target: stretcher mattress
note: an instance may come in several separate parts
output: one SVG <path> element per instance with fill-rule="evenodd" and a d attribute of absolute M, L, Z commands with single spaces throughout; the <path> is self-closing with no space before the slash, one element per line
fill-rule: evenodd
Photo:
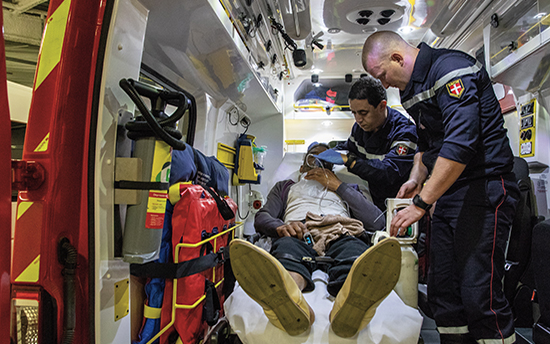
<path fill-rule="evenodd" d="M 417 344 L 423 319 L 419 311 L 404 304 L 397 294 L 393 290 L 379 306 L 374 317 L 368 325 L 355 336 L 347 339 L 339 337 L 330 329 L 329 315 L 333 304 L 327 291 L 326 286 L 328 275 L 318 269 L 313 275 L 316 290 L 304 294 L 305 298 L 315 313 L 315 321 L 310 331 L 301 335 L 293 337 L 272 325 L 264 314 L 261 306 L 254 301 L 237 285 L 231 296 L 225 301 L 224 305 L 226 316 L 232 328 L 244 344 L 271 344 L 340 343 L 344 344 L 351 343 L 400 344 Z"/>

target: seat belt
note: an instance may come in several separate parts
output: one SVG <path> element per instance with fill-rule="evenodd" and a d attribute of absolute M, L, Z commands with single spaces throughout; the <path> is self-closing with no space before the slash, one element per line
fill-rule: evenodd
<path fill-rule="evenodd" d="M 130 273 L 135 276 L 140 277 L 154 278 L 175 279 L 186 277 L 206 270 L 215 267 L 229 259 L 229 251 L 223 247 L 217 252 L 212 252 L 200 257 L 178 263 L 163 263 L 151 262 L 143 264 L 130 264 Z"/>

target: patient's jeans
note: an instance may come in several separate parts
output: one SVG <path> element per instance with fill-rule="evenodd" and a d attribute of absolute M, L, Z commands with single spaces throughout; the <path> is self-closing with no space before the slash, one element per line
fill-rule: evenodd
<path fill-rule="evenodd" d="M 336 296 L 341 288 L 354 262 L 368 247 L 366 243 L 356 237 L 348 236 L 344 236 L 331 243 L 325 255 L 334 259 L 333 263 L 328 269 L 329 283 L 328 281 L 327 290 L 331 296 Z M 307 262 L 308 258 L 314 259 L 318 255 L 314 250 L 303 241 L 292 237 L 282 237 L 273 241 L 271 254 L 279 260 L 286 269 L 300 274 L 307 281 L 307 285 L 303 292 L 311 291 L 315 288 L 311 275 L 316 265 Z M 306 260 L 302 259 L 306 256 Z"/>

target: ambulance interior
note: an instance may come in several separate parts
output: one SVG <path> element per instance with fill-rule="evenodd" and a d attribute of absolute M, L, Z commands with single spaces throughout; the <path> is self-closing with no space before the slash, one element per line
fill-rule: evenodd
<path fill-rule="evenodd" d="M 550 0 L 421 0 L 417 1 L 303 0 L 119 0 L 108 2 L 109 19 L 106 39 L 97 114 L 95 137 L 94 183 L 88 191 L 94 200 L 93 227 L 95 242 L 90 286 L 90 330 L 96 343 L 169 343 L 278 343 L 439 343 L 438 335 L 425 300 L 425 265 L 425 234 L 417 225 L 410 236 L 401 239 L 403 257 L 401 290 L 394 290 L 379 308 L 371 324 L 352 339 L 341 339 L 331 332 L 328 316 L 332 305 L 326 294 L 326 273 L 315 272 L 315 291 L 305 296 L 317 313 L 312 332 L 293 338 L 270 324 L 259 306 L 238 287 L 225 299 L 223 317 L 192 336 L 177 326 L 182 310 L 203 311 L 203 296 L 182 306 L 178 293 L 186 293 L 184 283 L 162 286 L 177 302 L 152 306 L 149 278 L 132 274 L 130 264 L 145 264 L 159 258 L 161 232 L 131 233 L 151 218 L 132 214 L 148 212 L 147 204 L 136 200 L 149 194 L 121 182 L 149 180 L 156 164 L 155 139 L 129 139 L 125 124 L 148 111 L 160 122 L 172 119 L 181 135 L 160 128 L 152 131 L 173 144 L 171 172 L 169 163 L 159 170 L 160 180 L 182 189 L 179 183 L 198 179 L 201 158 L 216 157 L 228 171 L 228 179 L 217 179 L 218 193 L 225 193 L 235 202 L 234 219 L 223 222 L 226 226 L 221 233 L 263 244 L 254 231 L 254 216 L 277 181 L 295 177 L 310 143 L 346 141 L 355 119 L 349 110 L 347 94 L 353 82 L 366 73 L 361 64 L 361 48 L 368 34 L 383 30 L 399 32 L 412 46 L 424 42 L 433 47 L 459 49 L 477 58 L 489 70 L 504 116 L 512 149 L 518 161 L 515 170 L 523 198 L 511 232 L 504 285 L 516 319 L 516 339 L 518 343 L 550 343 L 549 286 L 541 276 L 548 251 L 532 244 L 533 237 L 545 237 L 546 227 L 535 226 L 550 217 L 550 197 L 547 190 L 550 159 L 549 74 L 550 44 Z M 13 158 L 21 159 L 21 148 L 32 88 L 9 82 Z M 368 196 L 368 183 L 339 166 L 336 172 L 342 181 L 360 185 Z M 388 105 L 408 116 L 401 106 L 398 89 L 387 89 Z M 3 1 L 4 14 L 12 11 L 17 2 Z M 14 238 L 17 242 L 17 223 L 13 214 Z M 136 165 L 136 150 L 143 162 Z"/>

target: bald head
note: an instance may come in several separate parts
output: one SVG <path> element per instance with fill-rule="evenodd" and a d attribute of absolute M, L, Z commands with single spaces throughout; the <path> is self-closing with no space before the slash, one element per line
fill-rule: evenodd
<path fill-rule="evenodd" d="M 418 52 L 418 49 L 410 45 L 400 36 L 394 32 L 390 31 L 380 31 L 369 36 L 365 42 L 362 53 L 362 60 L 363 66 L 368 73 L 379 79 L 386 88 L 392 86 L 403 90 L 408 82 L 410 78 Z"/>
<path fill-rule="evenodd" d="M 364 65 L 367 58 L 369 56 L 381 57 L 379 56 L 389 55 L 392 51 L 397 49 L 402 50 L 408 47 L 410 45 L 405 41 L 397 33 L 390 31 L 381 31 L 373 34 L 368 37 L 364 44 L 362 55 L 362 59 Z"/>

